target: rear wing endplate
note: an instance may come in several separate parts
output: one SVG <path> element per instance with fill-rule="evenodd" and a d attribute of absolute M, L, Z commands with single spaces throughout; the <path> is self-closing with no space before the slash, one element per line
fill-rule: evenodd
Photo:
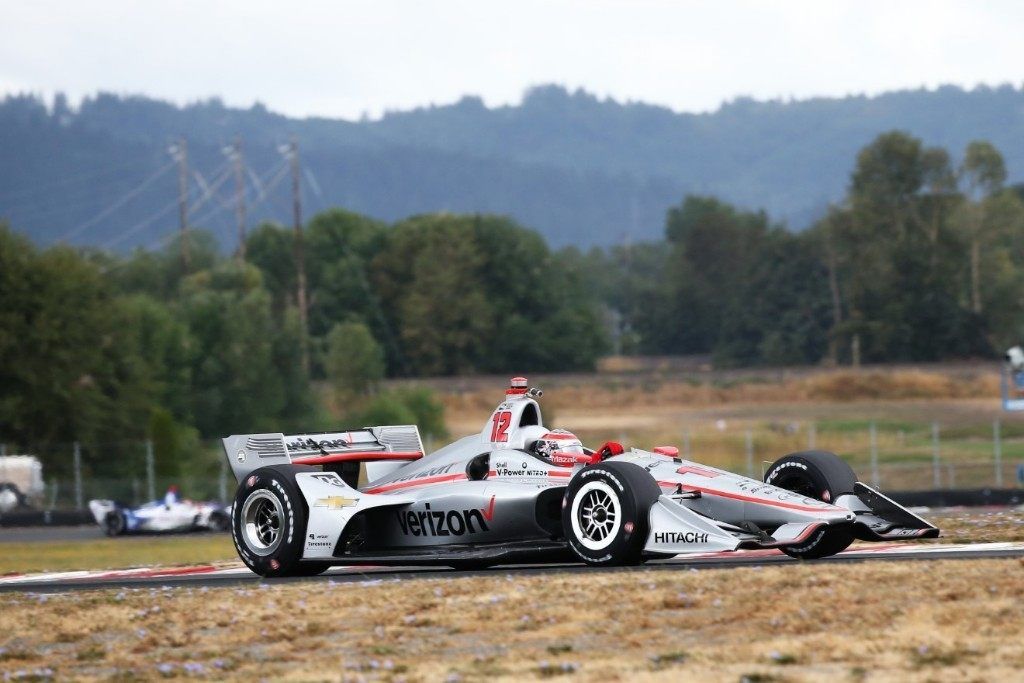
<path fill-rule="evenodd" d="M 222 439 L 225 455 L 237 482 L 259 467 L 278 464 L 328 464 L 334 462 L 358 462 L 388 460 L 414 460 L 423 456 L 423 445 L 416 425 L 370 427 L 353 431 L 295 434 L 272 433 L 233 435 Z"/>

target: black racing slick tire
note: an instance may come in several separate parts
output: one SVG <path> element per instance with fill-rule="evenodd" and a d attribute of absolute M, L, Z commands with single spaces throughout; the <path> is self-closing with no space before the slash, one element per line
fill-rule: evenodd
<path fill-rule="evenodd" d="M 585 563 L 594 566 L 618 566 L 639 564 L 643 561 L 642 553 L 649 531 L 649 511 L 661 494 L 661 489 L 647 471 L 637 465 L 621 462 L 604 462 L 583 469 L 570 480 L 563 499 L 562 518 L 565 537 L 571 550 Z"/>
<path fill-rule="evenodd" d="M 857 477 L 849 465 L 835 454 L 827 451 L 803 451 L 784 456 L 773 463 L 765 473 L 764 482 L 827 503 L 834 503 L 840 496 L 853 493 Z M 852 532 L 846 527 L 827 526 L 813 534 L 800 545 L 779 547 L 785 554 L 798 559 L 818 559 L 836 554 L 846 549 L 855 540 Z"/>
<path fill-rule="evenodd" d="M 315 471 L 315 468 L 289 465 L 274 465 L 257 469 L 244 478 L 237 489 L 232 508 L 231 529 L 234 545 L 244 564 L 256 574 L 265 577 L 304 576 L 315 567 L 319 569 L 321 563 L 301 563 L 308 515 L 305 501 L 295 480 L 295 473 L 305 471 Z"/>
<path fill-rule="evenodd" d="M 209 530 L 216 532 L 227 532 L 231 527 L 231 518 L 226 514 L 218 510 L 210 514 L 208 524 Z"/>
<path fill-rule="evenodd" d="M 123 511 L 119 509 L 115 509 L 110 511 L 105 515 L 101 526 L 104 534 L 111 537 L 115 537 L 126 532 L 127 522 Z"/>
<path fill-rule="evenodd" d="M 9 501 L 9 509 L 23 508 L 27 506 L 27 501 L 25 496 L 15 484 L 10 482 L 0 483 L 0 494 L 6 494 L 5 498 Z M 8 511 L 0 507 L 4 512 Z"/>

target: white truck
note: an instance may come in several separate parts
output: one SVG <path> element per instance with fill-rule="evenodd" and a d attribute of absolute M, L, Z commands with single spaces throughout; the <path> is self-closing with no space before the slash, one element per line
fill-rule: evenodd
<path fill-rule="evenodd" d="M 0 456 L 0 514 L 4 514 L 16 508 L 38 502 L 42 499 L 44 491 L 44 485 L 42 477 L 42 465 L 37 457 L 29 455 L 12 455 L 10 456 Z"/>

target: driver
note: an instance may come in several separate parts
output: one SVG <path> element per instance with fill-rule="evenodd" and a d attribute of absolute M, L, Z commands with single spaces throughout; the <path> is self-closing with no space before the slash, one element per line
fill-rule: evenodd
<path fill-rule="evenodd" d="M 566 430 L 556 429 L 545 433 L 530 446 L 530 450 L 533 455 L 554 465 L 566 467 L 571 467 L 579 462 L 579 457 L 588 455 L 579 438 Z"/>
<path fill-rule="evenodd" d="M 173 505 L 177 504 L 179 500 L 178 487 L 175 485 L 171 485 L 166 492 L 164 499 L 164 507 L 169 510 Z"/>

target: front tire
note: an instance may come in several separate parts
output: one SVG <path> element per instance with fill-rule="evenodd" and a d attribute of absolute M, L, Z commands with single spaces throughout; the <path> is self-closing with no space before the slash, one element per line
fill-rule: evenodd
<path fill-rule="evenodd" d="M 259 468 L 247 476 L 238 487 L 232 508 L 231 528 L 234 545 L 244 564 L 256 574 L 265 577 L 302 576 L 308 567 L 300 562 L 304 548 L 307 513 L 304 499 L 295 480 L 295 472 L 314 469 L 287 465 L 277 465 Z"/>
<path fill-rule="evenodd" d="M 840 496 L 853 493 L 857 477 L 849 465 L 835 454 L 827 451 L 803 451 L 787 455 L 774 462 L 765 473 L 764 482 L 827 503 L 834 503 Z M 846 549 L 855 540 L 852 532 L 846 527 L 826 526 L 811 535 L 806 541 L 799 545 L 780 547 L 781 552 L 798 559 L 818 559 L 834 555 Z"/>
<path fill-rule="evenodd" d="M 605 462 L 582 469 L 569 483 L 563 500 L 562 519 L 565 536 L 571 550 L 585 563 L 596 566 L 619 566 L 641 564 L 643 550 L 649 531 L 649 511 L 661 494 L 660 488 L 652 477 L 642 468 L 631 463 Z"/>

